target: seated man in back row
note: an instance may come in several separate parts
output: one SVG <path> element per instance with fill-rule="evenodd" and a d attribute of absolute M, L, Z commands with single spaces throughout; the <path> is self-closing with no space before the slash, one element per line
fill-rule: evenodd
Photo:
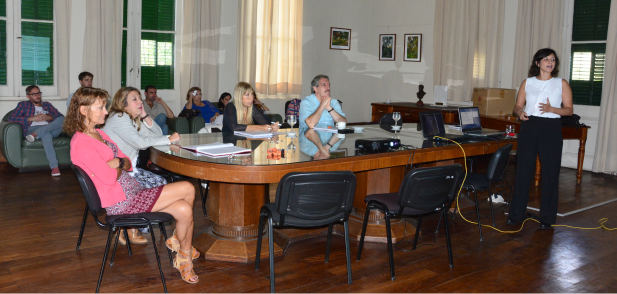
<path fill-rule="evenodd" d="M 300 104 L 299 115 L 300 128 L 313 128 L 317 125 L 324 126 L 333 126 L 339 122 L 346 122 L 345 114 L 344 114 L 338 101 L 338 100 L 330 98 L 330 86 L 329 77 L 325 75 L 318 75 L 311 81 L 311 91 L 312 95 L 305 97 Z"/>
<path fill-rule="evenodd" d="M 157 96 L 157 91 L 156 87 L 152 85 L 146 86 L 144 91 L 146 99 L 143 105 L 145 111 L 157 125 L 161 128 L 163 135 L 168 135 L 169 129 L 168 125 L 166 124 L 167 118 L 174 118 L 174 115 L 172 111 L 162 98 Z"/>
<path fill-rule="evenodd" d="M 53 146 L 53 138 L 57 137 L 61 134 L 64 117 L 50 102 L 42 102 L 42 93 L 37 85 L 32 85 L 25 88 L 29 101 L 21 101 L 8 119 L 8 121 L 18 123 L 22 126 L 23 134 L 27 141 L 32 143 L 37 139 L 41 139 L 51 171 L 51 176 L 61 176 L 60 171 L 58 167 L 58 163 L 55 150 Z"/>

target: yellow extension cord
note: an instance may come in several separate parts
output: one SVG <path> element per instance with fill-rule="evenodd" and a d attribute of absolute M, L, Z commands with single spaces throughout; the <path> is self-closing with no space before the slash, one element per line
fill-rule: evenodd
<path fill-rule="evenodd" d="M 617 228 L 609 228 L 604 225 L 608 220 L 608 218 L 603 218 L 598 221 L 600 225 L 599 227 L 589 228 L 577 227 L 565 225 L 551 225 L 557 227 L 564 227 L 583 230 L 589 230 L 604 229 L 610 231 L 616 230 Z M 483 227 L 487 227 L 502 233 L 515 233 L 520 232 L 523 228 L 525 223 L 529 220 L 541 223 L 537 220 L 532 218 L 527 218 L 521 223 L 521 228 L 515 231 L 507 231 L 501 230 L 489 225 L 482 225 Z M 465 172 L 465 176 L 463 182 L 464 183 L 466 179 L 467 175 L 466 155 L 464 149 L 458 142 L 445 138 L 437 136 L 434 136 L 434 138 L 438 138 L 449 141 L 453 142 L 459 146 L 463 153 Z M 466 219 L 462 214 L 459 209 L 457 209 L 459 214 L 463 220 L 469 223 L 477 225 L 478 223 Z M 460 192 L 462 191 L 463 185 L 460 186 L 456 199 L 456 207 L 459 208 L 459 200 Z"/>

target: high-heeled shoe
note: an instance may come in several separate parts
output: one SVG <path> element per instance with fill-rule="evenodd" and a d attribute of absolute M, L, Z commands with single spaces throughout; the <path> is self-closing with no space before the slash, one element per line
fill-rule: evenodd
<path fill-rule="evenodd" d="M 144 244 L 148 243 L 147 239 L 142 236 L 140 231 L 136 229 L 131 229 L 126 232 L 128 232 L 129 240 L 131 244 Z M 119 239 L 119 243 L 122 245 L 126 245 L 126 241 L 124 237 L 124 229 L 118 231 L 119 235 L 120 233 Z"/>
<path fill-rule="evenodd" d="M 198 276 L 195 273 L 193 269 L 193 265 L 192 261 L 189 257 L 190 251 L 185 251 L 180 249 L 176 255 L 173 263 L 174 267 L 180 271 L 182 279 L 187 283 L 194 284 L 198 282 L 199 280 Z"/>
<path fill-rule="evenodd" d="M 179 252 L 180 248 L 180 243 L 176 236 L 176 231 L 174 230 L 172 237 L 168 238 L 165 243 L 168 249 L 174 252 Z M 200 253 L 195 247 L 191 247 L 191 255 L 193 260 L 197 259 L 200 255 Z"/>

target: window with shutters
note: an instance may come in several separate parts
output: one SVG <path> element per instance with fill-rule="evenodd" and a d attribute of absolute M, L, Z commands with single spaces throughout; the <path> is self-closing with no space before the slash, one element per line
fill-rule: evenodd
<path fill-rule="evenodd" d="M 23 90 L 30 85 L 38 85 L 48 97 L 56 94 L 54 53 L 55 49 L 55 39 L 54 0 L 28 0 L 14 1 L 0 0 L 0 96 L 16 96 L 23 94 Z"/>
<path fill-rule="evenodd" d="M 124 0 L 124 25 L 122 49 L 122 86 L 128 85 L 144 87 L 151 84 L 160 89 L 174 89 L 175 57 L 175 50 L 176 38 L 175 23 L 176 5 L 175 0 L 136 1 Z M 132 19 L 127 17 L 133 15 Z"/>
<path fill-rule="evenodd" d="M 570 83 L 573 93 L 573 100 L 574 104 L 599 106 L 601 101 L 601 97 L 604 69 L 607 34 L 611 0 L 574 0 L 574 6 L 571 42 L 570 67 Z"/>

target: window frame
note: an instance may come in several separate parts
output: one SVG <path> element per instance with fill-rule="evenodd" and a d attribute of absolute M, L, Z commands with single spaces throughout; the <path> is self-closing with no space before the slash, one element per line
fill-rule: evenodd
<path fill-rule="evenodd" d="M 132 86 L 142 90 L 148 85 L 141 85 L 141 36 L 142 32 L 174 34 L 174 49 L 173 57 L 174 63 L 173 67 L 174 71 L 174 75 L 173 89 L 157 89 L 157 95 L 163 98 L 168 102 L 182 96 L 180 92 L 180 58 L 182 30 L 182 24 L 183 0 L 175 0 L 174 31 L 166 31 L 142 30 L 141 22 L 142 16 L 142 0 L 128 0 L 127 13 L 127 50 L 126 73 L 126 86 Z"/>
<path fill-rule="evenodd" d="M 608 40 L 598 41 L 599 40 L 591 41 L 573 41 L 573 28 L 574 14 L 575 0 L 565 0 L 566 2 L 564 12 L 564 24 L 566 24 L 562 36 L 564 39 L 562 51 L 563 53 L 561 59 L 560 72 L 561 72 L 560 76 L 567 77 L 568 84 L 571 84 L 571 73 L 570 69 L 571 67 L 572 45 L 579 44 L 606 44 Z M 594 107 L 600 107 L 599 105 L 585 104 L 573 104 L 579 107 L 581 106 Z M 613 1 L 617 1 L 617 0 L 610 0 Z"/>
<path fill-rule="evenodd" d="M 43 93 L 43 98 L 48 100 L 59 99 L 58 94 L 58 76 L 57 25 L 56 4 L 53 5 L 53 21 L 24 19 L 21 18 L 21 1 L 12 1 L 10 0 L 6 2 L 6 10 L 7 14 L 6 19 L 6 36 L 7 42 L 6 46 L 7 52 L 7 85 L 0 85 L 0 100 L 12 100 L 16 97 L 26 97 L 25 89 L 29 86 L 22 86 L 21 49 L 22 42 L 21 31 L 21 23 L 24 21 L 47 23 L 53 23 L 53 62 L 54 66 L 53 71 L 53 86 L 38 86 Z"/>

